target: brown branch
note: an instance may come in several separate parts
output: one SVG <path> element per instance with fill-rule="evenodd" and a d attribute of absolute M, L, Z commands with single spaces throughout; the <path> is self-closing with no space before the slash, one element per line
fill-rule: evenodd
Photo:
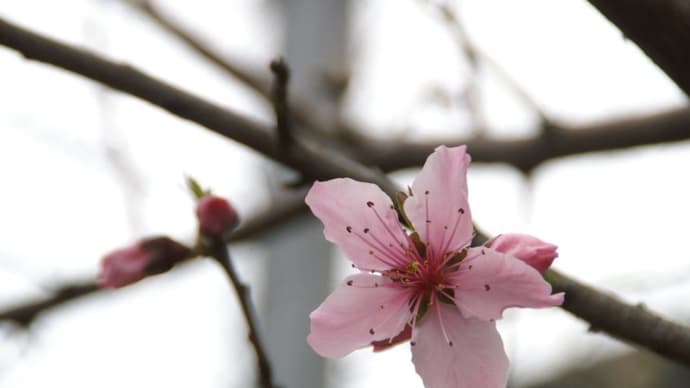
<path fill-rule="evenodd" d="M 279 58 L 270 62 L 270 69 L 274 76 L 274 81 L 271 93 L 271 98 L 273 105 L 276 118 L 276 129 L 280 146 L 283 148 L 289 145 L 292 140 L 291 119 L 288 98 L 289 69 L 283 58 Z"/>
<path fill-rule="evenodd" d="M 55 307 L 63 305 L 77 298 L 88 295 L 100 290 L 100 288 L 94 283 L 78 284 L 66 285 L 58 289 L 51 297 L 40 300 L 27 302 L 11 307 L 0 313 L 0 321 L 10 321 L 24 327 L 28 327 L 38 315 Z"/>
<path fill-rule="evenodd" d="M 590 331 L 600 331 L 631 344 L 645 347 L 660 355 L 690 367 L 690 328 L 665 319 L 646 308 L 642 304 L 634 305 L 628 304 L 611 295 L 606 294 L 554 270 L 549 270 L 546 274 L 547 279 L 557 292 L 565 292 L 566 297 L 562 308 L 570 312 L 577 317 L 586 321 L 590 324 Z"/>
<path fill-rule="evenodd" d="M 632 2 L 628 0 L 589 0 L 589 2 L 622 31 L 625 37 L 635 42 L 686 94 L 690 96 L 690 31 L 690 3 L 686 0 L 639 0 Z"/>
<path fill-rule="evenodd" d="M 177 38 L 202 57 L 218 67 L 226 73 L 240 81 L 262 97 L 267 98 L 270 93 L 270 81 L 267 76 L 262 76 L 263 73 L 254 72 L 247 67 L 226 58 L 211 48 L 199 38 L 163 13 L 150 1 L 146 0 L 124 0 L 125 2 L 141 12 L 165 30 Z"/>
<path fill-rule="evenodd" d="M 237 242 L 254 238 L 263 233 L 271 230 L 272 227 L 287 222 L 297 216 L 305 213 L 307 209 L 306 205 L 304 201 L 304 197 L 298 197 L 284 200 L 272 207 L 267 211 L 259 215 L 254 218 L 242 223 L 239 228 L 232 233 L 230 237 L 230 242 Z"/>
<path fill-rule="evenodd" d="M 150 0 L 124 0 L 148 17 L 166 31 L 177 38 L 195 52 L 226 73 L 242 82 L 261 97 L 267 99 L 271 99 L 271 81 L 267 73 L 255 71 L 219 53 L 200 38 L 161 11 Z M 314 110 L 302 95 L 291 98 L 291 112 L 295 121 L 313 132 L 324 133 L 326 124 L 315 115 L 309 113 Z"/>
<path fill-rule="evenodd" d="M 567 156 L 591 152 L 615 150 L 660 143 L 680 141 L 690 139 L 690 108 L 679 108 L 642 117 L 613 120 L 598 124 L 549 130 L 548 135 L 521 140 L 496 140 L 485 138 L 428 143 L 384 142 L 369 140 L 360 140 L 352 149 L 353 157 L 368 164 L 377 166 L 386 171 L 417 166 L 421 165 L 434 148 L 439 144 L 467 144 L 474 162 L 507 163 L 527 173 L 544 162 Z"/>
<path fill-rule="evenodd" d="M 380 173 L 376 173 L 353 161 L 341 156 L 333 157 L 323 151 L 318 151 L 296 142 L 294 150 L 283 156 L 277 155 L 268 130 L 233 113 L 152 78 L 128 66 L 115 64 L 90 53 L 65 45 L 14 26 L 0 19 L 0 44 L 16 49 L 28 58 L 46 62 L 85 76 L 117 89 L 141 98 L 165 109 L 178 116 L 198 123 L 224 136 L 235 139 L 308 175 L 323 179 L 339 176 L 349 176 L 358 180 L 377 183 L 391 195 L 397 190 L 396 186 Z M 658 353 L 689 365 L 690 359 L 668 347 L 668 341 L 661 341 L 660 336 L 646 332 L 648 328 L 628 321 L 626 316 L 611 314 L 610 311 L 626 311 L 625 304 L 613 298 L 606 298 L 602 292 L 586 288 L 563 275 L 555 283 L 558 289 L 565 289 L 580 299 L 583 303 L 570 303 L 566 306 L 577 316 L 587 320 L 595 320 L 598 329 L 616 337 L 621 336 L 640 345 L 650 347 Z M 654 322 L 654 333 L 676 332 L 679 326 L 650 313 L 641 308 L 635 316 L 645 322 Z M 620 145 L 623 132 L 608 139 L 611 146 Z M 588 301 L 592 297 L 602 308 L 593 311 L 588 308 Z M 629 326 L 623 334 L 617 333 L 625 325 Z M 683 335 L 690 336 L 690 331 L 682 329 Z M 478 146 L 471 150 L 476 156 Z M 561 144 L 557 149 L 565 149 L 566 145 Z M 500 155 L 503 150 L 493 150 Z M 631 329 L 636 335 L 628 335 Z M 685 139 L 687 131 L 682 131 Z M 602 314 L 607 317 L 597 317 Z"/>
<path fill-rule="evenodd" d="M 17 305 L 9 307 L 0 312 L 0 321 L 14 322 L 21 326 L 28 327 L 42 313 L 63 305 L 77 299 L 103 290 L 94 283 L 67 284 L 60 287 L 50 296 L 34 300 L 24 301 Z M 286 200 L 273 207 L 267 212 L 245 222 L 231 234 L 229 242 L 237 242 L 253 238 L 262 233 L 269 231 L 272 227 L 286 222 L 303 213 L 307 209 L 302 197 Z"/>
<path fill-rule="evenodd" d="M 375 165 L 385 171 L 389 171 L 421 165 L 433 149 L 439 144 L 468 144 L 475 162 L 507 163 L 527 173 L 542 163 L 553 159 L 582 153 L 613 150 L 645 145 L 677 141 L 690 139 L 690 108 L 680 108 L 636 118 L 628 118 L 608 121 L 599 124 L 565 127 L 558 126 L 544 118 L 537 105 L 491 57 L 480 51 L 468 40 L 456 14 L 446 6 L 439 4 L 440 9 L 446 13 L 450 10 L 450 28 L 460 27 L 458 41 L 460 45 L 469 45 L 469 51 L 476 61 L 482 60 L 496 71 L 513 91 L 519 95 L 526 104 L 532 106 L 542 117 L 544 126 L 538 133 L 549 133 L 552 139 L 541 138 L 510 141 L 483 139 L 451 139 L 430 143 L 400 143 L 388 142 L 381 144 L 363 137 L 349 139 L 356 145 L 351 156 L 370 165 Z M 268 98 L 270 94 L 269 80 L 264 79 L 215 53 L 202 42 L 159 11 L 148 0 L 132 0 L 135 5 L 142 4 L 146 14 L 163 27 L 186 43 L 197 52 L 222 68 L 229 68 L 228 73 L 233 74 Z M 292 113 L 295 121 L 314 129 L 319 127 L 314 120 L 300 118 L 301 112 L 309 111 L 307 106 L 293 107 L 296 99 L 292 98 Z M 349 133 L 361 133 L 361 130 L 353 129 Z"/>
<path fill-rule="evenodd" d="M 274 388 L 272 368 L 259 333 L 257 316 L 252 303 L 248 286 L 241 281 L 234 267 L 225 242 L 221 239 L 212 238 L 205 241 L 209 244 L 205 248 L 206 252 L 218 263 L 220 264 L 227 276 L 236 294 L 249 329 L 248 338 L 253 347 L 257 357 L 257 363 L 260 386 L 263 388 Z"/>
<path fill-rule="evenodd" d="M 348 176 L 361 181 L 374 182 L 392 196 L 397 189 L 395 184 L 381 172 L 372 170 L 332 150 L 328 150 L 303 140 L 296 139 L 287 151 L 278 153 L 272 129 L 251 121 L 217 105 L 154 78 L 128 65 L 114 63 L 90 52 L 65 44 L 18 27 L 0 18 L 0 44 L 17 50 L 27 58 L 51 64 L 99 82 L 112 88 L 132 95 L 158 106 L 179 117 L 196 123 L 216 133 L 244 144 L 265 155 L 289 166 L 311 178 L 327 179 Z"/>

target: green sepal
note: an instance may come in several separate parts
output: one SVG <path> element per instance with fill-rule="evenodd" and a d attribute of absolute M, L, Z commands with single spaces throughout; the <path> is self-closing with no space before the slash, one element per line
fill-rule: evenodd
<path fill-rule="evenodd" d="M 447 262 L 446 266 L 449 267 L 461 262 L 466 258 L 468 253 L 467 249 L 464 249 L 460 251 L 455 253 L 451 259 Z M 458 267 L 453 272 L 457 271 Z"/>
<path fill-rule="evenodd" d="M 421 320 L 428 310 L 430 306 L 430 298 L 428 297 L 424 297 L 424 298 L 421 302 L 419 309 L 417 313 L 417 321 Z"/>
<path fill-rule="evenodd" d="M 426 258 L 426 245 L 422 242 L 420 237 L 418 233 L 416 232 L 415 232 L 410 235 L 410 237 L 421 258 Z"/>
<path fill-rule="evenodd" d="M 194 178 L 190 176 L 186 176 L 186 181 L 188 188 L 194 197 L 194 198 L 198 200 L 206 196 L 211 194 L 210 189 L 203 189 L 199 182 Z"/>
<path fill-rule="evenodd" d="M 446 304 L 454 305 L 455 303 L 454 301 L 447 296 L 442 293 L 438 293 L 437 296 L 439 301 Z M 451 296 L 452 297 L 454 297 L 454 289 L 450 288 L 443 289 L 444 293 Z"/>
<path fill-rule="evenodd" d="M 396 193 L 396 203 L 398 212 L 402 219 L 406 227 L 414 232 L 414 227 L 406 214 L 404 208 L 404 204 L 408 197 L 406 193 L 400 191 Z"/>

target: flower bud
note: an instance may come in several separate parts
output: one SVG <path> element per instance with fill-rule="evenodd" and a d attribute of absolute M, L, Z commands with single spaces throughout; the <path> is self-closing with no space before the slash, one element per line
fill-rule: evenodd
<path fill-rule="evenodd" d="M 199 199 L 197 206 L 196 211 L 199 222 L 199 226 L 202 233 L 211 236 L 220 236 L 225 232 L 234 229 L 240 221 L 236 211 L 225 198 L 209 195 Z"/>
<path fill-rule="evenodd" d="M 520 234 L 502 234 L 487 242 L 486 246 L 498 251 L 515 257 L 523 261 L 536 269 L 543 274 L 549 268 L 556 257 L 558 257 L 557 246 L 540 240 L 533 236 Z"/>
<path fill-rule="evenodd" d="M 101 271 L 98 278 L 98 285 L 103 288 L 119 288 L 136 282 L 145 277 L 167 271 L 177 262 L 189 256 L 191 252 L 189 248 L 166 237 L 157 237 L 139 241 L 133 245 L 117 249 L 107 254 L 103 259 L 101 265 Z"/>

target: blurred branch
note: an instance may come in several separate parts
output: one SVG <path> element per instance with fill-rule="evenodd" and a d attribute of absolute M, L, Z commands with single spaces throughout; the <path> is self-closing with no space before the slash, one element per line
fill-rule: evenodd
<path fill-rule="evenodd" d="M 271 81 L 267 73 L 254 71 L 229 58 L 220 54 L 201 39 L 162 12 L 149 0 L 123 0 L 128 4 L 140 11 L 165 30 L 180 40 L 198 54 L 230 75 L 243 83 L 264 99 L 271 100 Z M 303 97 L 291 98 L 291 113 L 296 122 L 313 132 L 325 133 L 323 120 L 319 120 L 316 115 L 309 113 L 314 111 L 305 101 Z"/>
<path fill-rule="evenodd" d="M 374 182 L 390 195 L 394 195 L 397 189 L 396 185 L 382 172 L 373 170 L 330 149 L 325 149 L 313 143 L 296 139 L 290 148 L 284 152 L 279 152 L 272 129 L 245 118 L 231 111 L 154 78 L 128 65 L 114 63 L 88 51 L 67 45 L 18 27 L 0 18 L 0 44 L 17 50 L 27 58 L 51 64 L 81 75 L 154 104 L 181 118 L 197 123 L 216 133 L 244 144 L 265 155 L 289 166 L 311 178 L 325 179 L 348 176 L 361 181 Z"/>
<path fill-rule="evenodd" d="M 458 45 L 475 68 L 482 62 L 497 75 L 506 86 L 540 117 L 542 125 L 539 131 L 550 135 L 524 140 L 505 141 L 476 138 L 464 139 L 452 139 L 430 143 L 378 142 L 354 135 L 356 128 L 351 131 L 350 140 L 354 144 L 351 155 L 366 164 L 374 165 L 385 171 L 420 166 L 438 144 L 468 144 L 475 162 L 509 163 L 527 174 L 542 163 L 551 159 L 583 153 L 621 149 L 645 145 L 685 140 L 690 139 L 690 108 L 681 108 L 642 117 L 612 120 L 598 124 L 569 127 L 559 126 L 548 119 L 536 103 L 497 61 L 477 47 L 469 37 L 456 12 L 446 3 L 427 1 L 439 11 L 453 34 Z M 159 11 L 147 0 L 128 0 L 168 31 L 182 40 L 201 55 L 244 82 L 266 98 L 270 97 L 270 81 L 220 56 L 197 38 Z M 309 108 L 301 103 L 297 108 L 293 97 L 291 112 L 296 122 L 321 132 L 315 119 L 308 117 Z M 608 1 L 590 0 L 592 4 L 603 3 L 607 7 Z M 672 53 L 678 56 L 686 52 L 682 50 Z M 656 8 L 664 8 L 663 4 L 654 3 Z M 646 28 L 636 23 L 633 27 L 641 29 Z M 625 2 L 619 2 L 622 8 Z"/>
<path fill-rule="evenodd" d="M 269 129 L 245 119 L 227 110 L 152 78 L 129 66 L 116 64 L 88 52 L 65 45 L 22 29 L 0 19 L 0 43 L 20 51 L 25 57 L 52 64 L 82 75 L 114 88 L 141 98 L 161 107 L 178 116 L 198 123 L 219 134 L 239 141 L 264 154 L 288 165 L 310 176 L 325 179 L 334 177 L 347 176 L 363 181 L 376 183 L 391 195 L 398 189 L 385 175 L 367 168 L 342 156 L 333 156 L 331 151 L 314 149 L 302 143 L 296 143 L 286 155 L 279 155 Z M 690 330 L 662 319 L 642 308 L 632 316 L 636 319 L 640 319 L 643 324 L 638 325 L 627 316 L 610 312 L 627 311 L 629 306 L 594 289 L 586 287 L 564 275 L 558 275 L 554 282 L 558 290 L 564 290 L 574 295 L 566 306 L 574 314 L 583 319 L 597 323 L 595 328 L 613 336 L 626 339 L 650 348 L 660 354 L 690 366 L 690 354 L 679 353 L 676 348 L 668 348 L 670 342 L 657 333 L 674 332 L 682 341 L 690 335 Z M 619 145 L 621 140 L 615 136 L 607 140 L 613 145 Z M 489 151 L 476 145 L 471 151 L 476 156 L 478 150 Z M 500 149 L 492 150 L 499 156 L 504 150 Z M 654 322 L 652 334 L 648 322 Z M 590 150 L 598 149 L 595 144 Z M 624 133 L 617 132 L 619 137 Z"/>
<path fill-rule="evenodd" d="M 549 270 L 545 276 L 557 292 L 565 292 L 566 297 L 562 308 L 590 324 L 590 330 L 596 332 L 605 332 L 610 335 L 631 344 L 645 347 L 660 355 L 690 367 L 690 328 L 667 320 L 649 310 L 643 304 L 631 305 L 566 276 L 554 270 Z"/>
<path fill-rule="evenodd" d="M 24 327 L 28 327 L 38 315 L 55 307 L 60 306 L 75 299 L 101 290 L 95 283 L 78 284 L 66 285 L 58 289 L 53 296 L 42 300 L 27 302 L 10 308 L 4 311 L 0 312 L 0 321 L 10 321 Z"/>
<path fill-rule="evenodd" d="M 283 58 L 279 58 L 270 62 L 270 69 L 274 76 L 274 80 L 271 93 L 271 97 L 276 117 L 276 129 L 280 147 L 288 147 L 292 140 L 291 117 L 289 108 L 288 95 L 289 69 Z"/>
<path fill-rule="evenodd" d="M 141 12 L 165 30 L 180 40 L 198 54 L 217 66 L 231 76 L 237 79 L 261 96 L 267 98 L 270 93 L 270 80 L 261 73 L 255 72 L 244 66 L 234 61 L 229 60 L 211 48 L 199 38 L 189 31 L 159 11 L 150 0 L 122 0 Z"/>
<path fill-rule="evenodd" d="M 625 37 L 633 41 L 684 91 L 686 95 L 690 95 L 690 40 L 690 6 L 687 0 L 638 0 L 634 2 L 623 0 L 588 0 L 592 5 L 621 30 Z"/>
<path fill-rule="evenodd" d="M 547 135 L 521 140 L 496 140 L 485 138 L 472 138 L 464 140 L 450 139 L 442 144 L 467 144 L 474 162 L 508 163 L 527 174 L 542 163 L 557 158 L 584 153 L 615 150 L 660 143 L 680 141 L 690 139 L 690 108 L 685 107 L 645 116 L 612 120 L 597 124 L 568 127 L 554 127 Z M 357 142 L 351 148 L 351 155 L 364 163 L 379 166 L 384 172 L 421 165 L 427 157 L 439 143 L 404 142 L 367 140 Z"/>
<path fill-rule="evenodd" d="M 230 242 L 238 242 L 254 238 L 263 233 L 269 231 L 274 226 L 280 225 L 305 212 L 307 209 L 303 196 L 294 198 L 285 199 L 267 211 L 254 218 L 242 223 L 239 228 L 232 233 L 230 237 Z"/>
<path fill-rule="evenodd" d="M 37 300 L 26 301 L 0 312 L 0 321 L 9 321 L 25 327 L 29 327 L 36 317 L 44 312 L 67 303 L 73 300 L 103 290 L 93 283 L 63 285 L 51 296 Z M 241 225 L 239 229 L 231 233 L 230 242 L 237 242 L 255 237 L 260 234 L 269 230 L 274 226 L 281 224 L 304 212 L 306 208 L 303 198 L 299 197 L 282 202 L 267 212 Z"/>
<path fill-rule="evenodd" d="M 241 281 L 234 267 L 226 245 L 222 239 L 212 238 L 205 247 L 208 254 L 213 257 L 216 262 L 219 263 L 228 277 L 240 303 L 241 308 L 249 329 L 248 338 L 253 347 L 256 354 L 260 385 L 263 388 L 274 388 L 272 368 L 259 333 L 257 316 L 251 300 L 248 286 Z"/>
<path fill-rule="evenodd" d="M 513 94 L 521 100 L 521 102 L 537 114 L 542 124 L 550 123 L 548 119 L 540 107 L 534 100 L 503 67 L 489 55 L 474 44 L 461 21 L 459 16 L 451 6 L 448 1 L 435 1 L 425 0 L 429 5 L 433 7 L 439 12 L 453 36 L 456 43 L 467 59 L 476 78 L 480 65 L 486 65 Z M 470 96 L 471 103 L 470 108 L 474 111 L 474 115 L 479 117 L 481 124 L 481 116 L 479 112 L 479 89 L 475 80 L 470 80 L 469 93 L 475 96 Z M 549 125 L 543 125 L 542 129 L 547 130 L 551 128 Z"/>
<path fill-rule="evenodd" d="M 466 59 L 470 67 L 470 74 L 465 91 L 466 91 L 466 104 L 474 124 L 477 136 L 483 136 L 486 131 L 486 120 L 482 111 L 481 90 L 478 84 L 480 62 L 477 51 L 468 38 L 464 28 L 455 14 L 448 4 L 429 0 L 423 0 L 423 2 L 432 7 L 442 16 L 446 26 L 450 31 L 456 44 Z"/>

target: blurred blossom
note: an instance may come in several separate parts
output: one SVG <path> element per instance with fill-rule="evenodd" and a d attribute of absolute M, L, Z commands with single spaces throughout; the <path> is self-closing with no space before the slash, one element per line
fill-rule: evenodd
<path fill-rule="evenodd" d="M 197 216 L 199 220 L 199 226 L 202 233 L 212 236 L 220 236 L 225 232 L 233 229 L 239 224 L 239 218 L 235 209 L 226 199 L 211 195 L 207 195 L 199 200 L 196 210 Z"/>
<path fill-rule="evenodd" d="M 411 338 L 413 363 L 427 388 L 467 387 L 502 388 L 507 384 L 508 360 L 494 321 L 502 317 L 503 310 L 509 307 L 548 307 L 563 304 L 563 293 L 551 295 L 551 287 L 537 270 L 508 254 L 485 246 L 471 247 L 473 228 L 468 201 L 466 175 L 470 159 L 465 146 L 450 148 L 441 145 L 428 159 L 410 189 L 410 196 L 402 195 L 402 213 L 412 233 L 405 230 L 391 201 L 377 186 L 346 178 L 314 183 L 305 201 L 323 223 L 325 238 L 338 244 L 361 272 L 348 277 L 311 315 L 311 331 L 307 341 L 316 352 L 325 357 L 342 357 L 359 348 L 374 344 L 374 351 Z"/>

